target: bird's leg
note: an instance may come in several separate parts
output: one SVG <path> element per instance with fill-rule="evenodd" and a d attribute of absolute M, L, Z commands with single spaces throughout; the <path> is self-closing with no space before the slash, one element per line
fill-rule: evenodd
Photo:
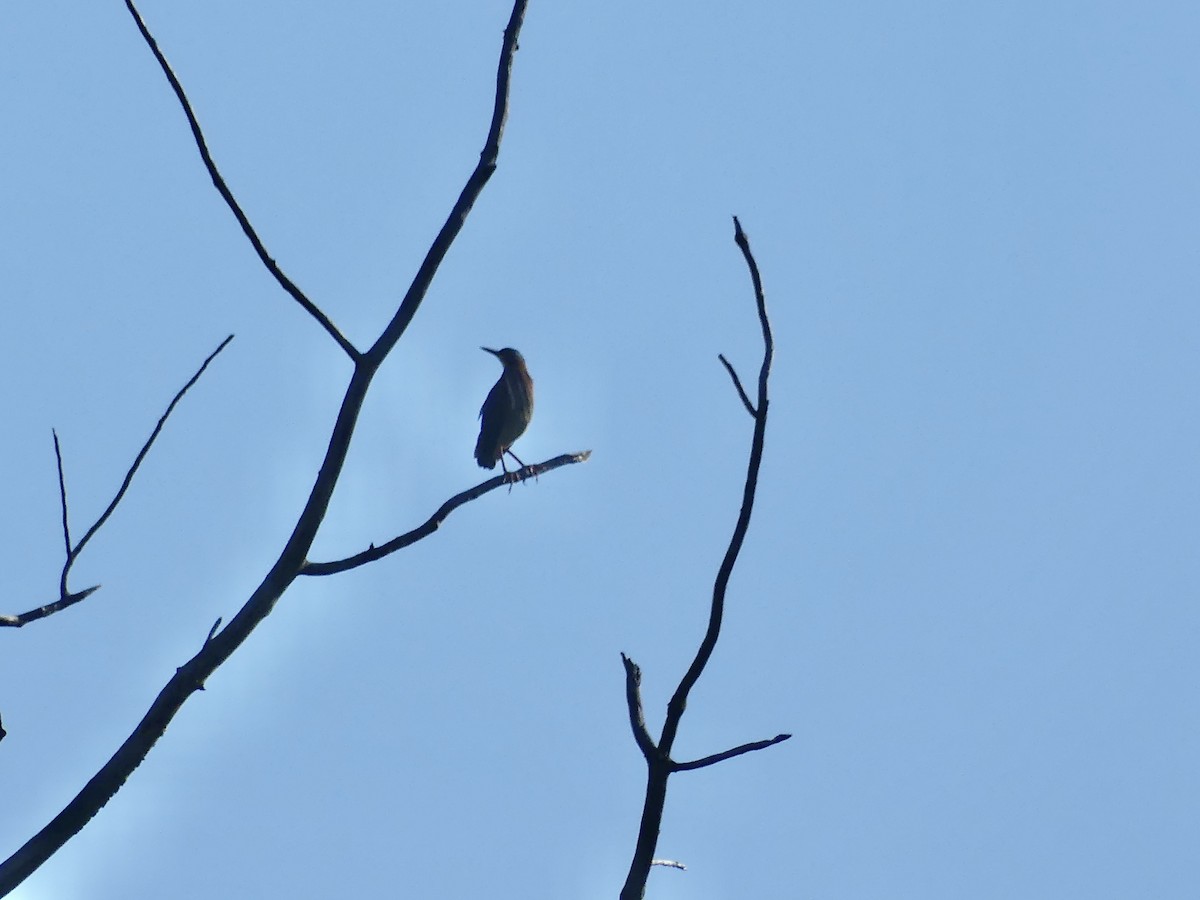
<path fill-rule="evenodd" d="M 504 453 L 502 452 L 499 460 L 501 464 L 503 472 L 503 479 L 508 485 L 508 492 L 511 493 L 512 481 L 510 478 L 510 474 L 507 469 L 504 458 Z"/>
<path fill-rule="evenodd" d="M 523 469 L 527 468 L 526 464 L 509 449 L 508 448 L 505 452 L 513 457 L 513 458 L 521 467 Z M 538 480 L 537 474 L 538 473 L 534 472 L 535 482 Z M 521 480 L 523 481 L 526 479 L 522 478 Z"/>

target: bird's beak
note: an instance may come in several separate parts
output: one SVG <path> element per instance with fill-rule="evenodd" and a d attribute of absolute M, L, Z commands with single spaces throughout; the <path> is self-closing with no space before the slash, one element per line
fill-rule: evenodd
<path fill-rule="evenodd" d="M 501 356 L 500 355 L 499 351 L 490 348 L 484 347 L 479 348 L 497 357 Z"/>

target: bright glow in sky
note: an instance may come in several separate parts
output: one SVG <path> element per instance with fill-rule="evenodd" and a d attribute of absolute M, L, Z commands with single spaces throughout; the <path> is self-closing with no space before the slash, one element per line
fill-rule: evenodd
<path fill-rule="evenodd" d="M 740 215 L 763 271 L 778 344 L 761 502 L 731 586 L 724 637 L 686 715 L 676 755 L 687 759 L 790 731 L 790 743 L 673 780 L 659 851 L 690 868 L 652 874 L 650 898 L 1192 898 L 1200 888 L 1200 652 L 1200 415 L 1197 411 L 1200 8 L 1188 3 L 532 3 L 517 55 L 508 132 L 496 172 L 407 335 L 377 381 L 313 558 L 341 557 L 407 530 L 484 475 L 472 461 L 477 411 L 499 368 L 479 345 L 519 347 L 537 383 L 537 414 L 516 449 L 527 462 L 590 447 L 593 460 L 460 509 L 434 537 L 364 570 L 298 583 L 237 655 L 187 705 L 125 789 L 16 895 L 21 898 L 615 897 L 632 851 L 645 774 L 626 721 L 620 651 L 640 662 L 652 731 L 704 628 L 710 586 L 737 512 L 751 427 L 716 354 L 752 379 L 761 352 L 753 299 L 729 216 Z M 120 2 L 10 4 L 0 31 L 0 275 L 6 478 L 0 480 L 6 613 L 53 598 L 62 554 L 51 426 L 61 434 L 76 533 L 98 515 L 171 396 L 228 332 L 238 337 L 180 407 L 120 509 L 77 564 L 72 586 L 105 585 L 83 605 L 0 638 L 1 853 L 7 856 L 63 806 L 120 744 L 167 678 L 239 607 L 282 547 L 315 473 L 350 368 L 341 353 L 264 271 L 204 173 L 180 109 Z M 505 2 L 297 4 L 272 1 L 144 4 L 141 11 L 185 85 L 224 175 L 279 264 L 357 343 L 368 344 L 390 316 L 483 146 Z"/>

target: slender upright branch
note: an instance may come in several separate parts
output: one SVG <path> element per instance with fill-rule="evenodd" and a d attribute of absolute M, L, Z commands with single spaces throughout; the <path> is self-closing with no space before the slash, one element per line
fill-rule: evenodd
<path fill-rule="evenodd" d="M 739 221 L 734 217 L 735 241 L 742 252 L 751 273 L 764 343 L 764 351 L 758 379 L 756 404 L 751 402 L 731 364 L 721 354 L 720 359 L 730 375 L 744 405 L 754 420 L 754 425 L 740 511 L 727 549 L 714 582 L 707 630 L 692 662 L 669 701 L 661 735 L 649 753 L 639 733 L 638 722 L 641 716 L 640 692 L 631 688 L 630 670 L 641 672 L 623 655 L 626 670 L 627 698 L 634 735 L 647 761 L 647 782 L 638 837 L 627 878 L 620 894 L 620 900 L 641 900 L 652 867 L 663 815 L 669 776 L 676 771 L 700 768 L 787 740 L 788 735 L 744 745 L 693 762 L 677 763 L 671 759 L 671 753 L 690 693 L 710 660 L 720 634 L 728 583 L 747 533 L 754 505 L 763 453 L 768 410 L 768 383 L 774 346 L 759 272 Z"/>
<path fill-rule="evenodd" d="M 70 557 L 72 550 L 72 545 L 70 533 L 67 496 L 63 460 L 60 443 L 56 430 L 52 428 L 52 433 L 55 452 L 59 487 L 62 522 L 66 556 Z"/>
<path fill-rule="evenodd" d="M 99 811 L 140 764 L 190 696 L 203 687 L 206 680 L 254 631 L 306 565 L 306 558 L 326 512 L 346 458 L 361 408 L 375 374 L 414 316 L 442 259 L 494 168 L 508 104 L 509 78 L 527 0 L 515 0 L 500 54 L 493 117 L 482 161 L 472 174 L 393 319 L 367 354 L 352 353 L 353 348 L 339 341 L 356 362 L 333 426 L 327 450 L 298 521 L 279 555 L 250 597 L 224 628 L 211 632 L 196 655 L 179 667 L 159 693 L 137 726 L 112 756 L 56 817 L 0 866 L 0 897 L 8 893 L 39 867 Z M 183 104 L 196 134 L 200 133 L 180 88 L 131 4 L 126 1 L 139 27 Z M 213 180 L 243 223 L 244 218 L 215 175 Z M 216 172 L 200 141 L 201 151 L 211 175 Z"/>
<path fill-rule="evenodd" d="M 261 262 L 282 288 L 314 318 L 352 360 L 357 360 L 361 353 L 344 337 L 328 317 L 286 275 L 270 255 L 220 173 L 211 155 L 201 128 L 181 84 L 131 0 L 125 0 L 126 6 L 134 20 L 142 37 L 155 57 L 174 92 L 188 121 L 199 153 L 215 187 L 234 215 Z"/>
<path fill-rule="evenodd" d="M 464 224 L 471 209 L 496 168 L 507 115 L 512 66 L 528 0 L 516 0 L 504 34 L 502 51 L 497 69 L 495 98 L 492 117 L 480 160 L 469 177 L 452 209 L 426 254 L 396 313 L 367 354 L 373 360 L 382 360 L 404 333 L 417 311 L 439 267 Z"/>
<path fill-rule="evenodd" d="M 668 711 L 659 743 L 660 750 L 669 754 L 672 749 L 688 696 L 710 659 L 720 634 L 727 587 L 750 524 L 763 454 L 768 410 L 768 383 L 774 347 L 761 281 L 757 266 L 739 221 L 735 215 L 735 241 L 741 250 L 751 273 L 764 343 L 764 351 L 759 373 L 753 433 L 741 508 L 732 536 L 714 583 L 708 628 L 695 657 L 668 704 Z"/>
<path fill-rule="evenodd" d="M 654 764 L 659 758 L 660 754 L 646 726 L 640 689 L 641 679 L 641 669 L 623 652 L 621 656 L 626 675 L 626 695 L 631 727 L 636 742 L 648 764 Z"/>

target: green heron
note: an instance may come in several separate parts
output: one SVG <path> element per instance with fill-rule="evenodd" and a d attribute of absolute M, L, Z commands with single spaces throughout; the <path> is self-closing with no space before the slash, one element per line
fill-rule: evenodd
<path fill-rule="evenodd" d="M 506 476 L 508 474 L 503 457 L 508 453 L 523 469 L 526 465 L 510 450 L 511 446 L 526 430 L 533 413 L 533 383 L 521 354 L 513 348 L 505 348 L 498 351 L 485 347 L 481 349 L 498 357 L 504 368 L 502 374 L 489 393 L 480 411 L 481 427 L 475 450 L 475 457 L 480 467 L 493 469 L 499 460 Z"/>

